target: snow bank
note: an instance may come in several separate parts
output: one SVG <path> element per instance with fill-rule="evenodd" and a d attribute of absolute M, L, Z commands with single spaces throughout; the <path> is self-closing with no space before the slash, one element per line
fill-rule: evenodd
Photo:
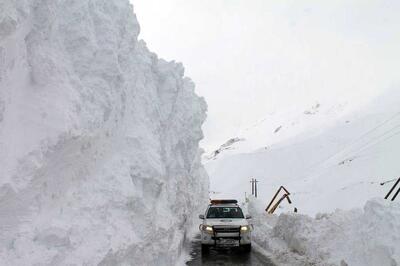
<path fill-rule="evenodd" d="M 249 211 L 252 215 L 255 228 L 253 236 L 255 242 L 259 245 L 280 265 L 340 265 L 363 266 L 391 266 L 400 264 L 400 204 L 387 202 L 383 200 L 375 199 L 367 202 L 363 209 L 356 209 L 349 211 L 338 211 L 328 214 L 319 214 L 314 218 L 299 214 L 283 213 L 279 216 L 269 215 L 262 211 L 264 206 L 253 200 L 249 205 Z"/>
<path fill-rule="evenodd" d="M 161 60 L 148 51 L 143 41 L 138 41 L 139 27 L 128 0 L 60 0 L 11 0 L 0 2 L 0 236 L 0 265 L 7 265 L 162 265 L 172 265 L 180 254 L 183 239 L 199 206 L 207 199 L 208 181 L 200 162 L 198 143 L 202 137 L 201 125 L 205 118 L 206 103 L 194 94 L 194 84 L 185 77 L 182 65 Z"/>

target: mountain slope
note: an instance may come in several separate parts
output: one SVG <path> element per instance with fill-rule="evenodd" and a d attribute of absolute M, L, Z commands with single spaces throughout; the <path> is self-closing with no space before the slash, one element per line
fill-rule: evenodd
<path fill-rule="evenodd" d="M 400 115 L 398 107 L 399 91 L 391 90 L 357 111 L 346 112 L 337 116 L 320 116 L 319 122 L 303 127 L 305 130 L 288 132 L 289 138 L 284 138 L 274 143 L 270 136 L 276 132 L 269 130 L 265 134 L 266 138 L 253 138 L 250 142 L 261 144 L 256 148 L 251 150 L 246 147 L 242 149 L 242 142 L 233 147 L 226 153 L 206 162 L 206 168 L 210 176 L 211 188 L 220 197 L 225 196 L 243 198 L 245 192 L 250 192 L 250 179 L 255 177 L 259 181 L 258 188 L 259 198 L 264 202 L 266 206 L 279 186 L 284 185 L 292 194 L 293 205 L 289 206 L 285 201 L 282 205 L 287 211 L 297 207 L 301 213 L 313 214 L 323 211 L 330 211 L 336 208 L 347 209 L 363 206 L 367 200 L 376 197 L 383 197 L 393 183 L 388 183 L 384 186 L 380 186 L 381 182 L 394 179 L 400 175 L 400 167 L 396 159 L 399 155 L 400 129 Z M 273 145 L 264 146 L 269 139 Z M 277 132 L 281 132 L 284 127 Z"/>

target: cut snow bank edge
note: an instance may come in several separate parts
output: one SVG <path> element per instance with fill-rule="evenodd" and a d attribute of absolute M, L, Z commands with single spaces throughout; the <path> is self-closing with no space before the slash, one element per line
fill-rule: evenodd
<path fill-rule="evenodd" d="M 138 40 L 139 26 L 128 0 L 74 0 L 70 1 L 34 0 L 12 0 L 0 2 L 0 243 L 0 265 L 173 265 L 180 254 L 186 233 L 192 225 L 193 216 L 208 197 L 208 183 L 206 174 L 200 162 L 198 144 L 202 136 L 201 126 L 205 118 L 206 105 L 204 100 L 195 95 L 193 82 L 184 77 L 183 65 L 158 59 L 156 55 L 148 51 L 144 43 Z"/>
<path fill-rule="evenodd" d="M 283 213 L 278 216 L 266 214 L 262 209 L 266 208 L 260 202 L 253 199 L 249 204 L 249 211 L 253 217 L 254 230 L 253 235 L 254 242 L 279 265 L 340 265 L 363 266 L 390 266 L 399 265 L 400 261 L 400 204 L 377 199 L 368 201 L 363 209 L 356 209 L 348 211 L 342 211 L 338 210 L 329 214 L 319 214 L 314 218 L 304 215 L 292 213 Z"/>

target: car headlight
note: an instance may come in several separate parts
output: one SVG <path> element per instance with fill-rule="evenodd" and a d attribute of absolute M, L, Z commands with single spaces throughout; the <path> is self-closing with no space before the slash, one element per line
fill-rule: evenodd
<path fill-rule="evenodd" d="M 250 226 L 246 225 L 242 226 L 241 227 L 241 231 L 242 233 L 246 233 L 250 231 Z"/>
<path fill-rule="evenodd" d="M 213 234 L 213 227 L 212 226 L 204 225 L 202 226 L 202 230 L 210 234 Z"/>

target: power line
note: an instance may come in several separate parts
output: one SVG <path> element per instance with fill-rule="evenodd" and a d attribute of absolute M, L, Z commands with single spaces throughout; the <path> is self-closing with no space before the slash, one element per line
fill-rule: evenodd
<path fill-rule="evenodd" d="M 396 125 L 392 128 L 375 137 L 375 138 L 370 139 L 369 142 L 355 150 L 350 151 L 346 153 L 343 155 L 341 156 L 345 159 L 346 156 L 352 153 L 354 153 L 356 154 L 362 150 L 364 150 L 365 147 L 370 146 L 372 142 L 378 140 L 383 137 L 390 133 L 394 130 L 400 128 L 400 124 L 398 125 Z M 374 144 L 371 146 L 375 145 L 377 144 Z M 376 142 L 379 143 L 380 141 Z M 386 140 L 385 138 L 384 140 Z"/>
<path fill-rule="evenodd" d="M 370 144 L 365 146 L 360 150 L 356 151 L 356 154 L 358 154 L 363 151 L 368 149 L 374 146 L 391 138 L 400 134 L 400 131 L 398 131 L 393 134 L 381 140 L 371 144 L 370 142 Z M 388 131 L 387 133 L 389 133 Z"/>
<path fill-rule="evenodd" d="M 356 154 L 368 149 L 374 146 L 391 138 L 395 136 L 400 135 L 400 131 L 397 131 L 397 132 L 389 136 L 388 137 L 376 142 L 369 145 L 363 147 L 363 149 L 359 150 Z M 318 178 L 320 177 L 328 170 L 332 168 L 338 166 L 335 164 L 324 168 L 320 170 L 320 173 L 314 178 Z M 385 135 L 388 133 L 387 131 Z"/>
<path fill-rule="evenodd" d="M 376 126 L 359 136 L 354 142 L 352 141 L 348 142 L 345 146 L 345 147 L 338 151 L 332 154 L 326 158 L 316 163 L 309 167 L 306 171 L 308 172 L 318 166 L 328 161 L 332 158 L 341 153 L 350 147 L 351 147 L 358 143 L 362 140 L 367 136 L 378 129 L 394 119 L 399 116 L 400 116 L 400 112 L 397 112 L 392 116 Z M 397 127 L 390 129 L 392 130 L 396 128 L 400 125 L 395 126 Z"/>

